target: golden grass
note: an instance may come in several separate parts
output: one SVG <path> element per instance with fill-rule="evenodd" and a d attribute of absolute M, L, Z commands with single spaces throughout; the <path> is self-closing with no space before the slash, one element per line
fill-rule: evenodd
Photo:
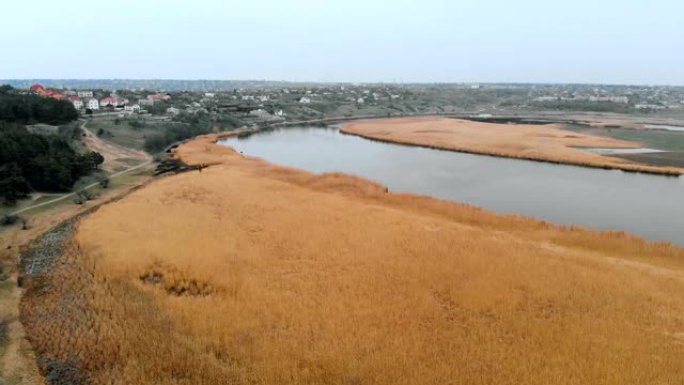
<path fill-rule="evenodd" d="M 638 148 L 643 146 L 638 143 L 597 136 L 583 134 L 564 130 L 555 125 L 524 125 L 485 123 L 465 120 L 435 117 L 419 117 L 375 120 L 347 123 L 341 127 L 342 132 L 372 139 L 402 144 L 414 145 L 472 153 L 504 157 L 577 165 L 581 166 L 670 175 L 682 175 L 684 169 L 672 167 L 662 167 L 633 162 L 617 157 L 612 157 L 584 151 L 578 148 Z"/>
<path fill-rule="evenodd" d="M 75 364 L 96 384 L 614 384 L 676 384 L 684 377 L 684 250 L 667 245 L 649 243 L 621 234 L 601 234 L 580 229 L 569 230 L 518 217 L 496 215 L 475 208 L 411 195 L 387 194 L 382 186 L 339 174 L 317 176 L 242 157 L 204 137 L 183 146 L 176 153 L 188 163 L 215 164 L 205 170 L 160 179 L 84 219 L 53 277 L 34 282 L 22 310 L 31 339 L 39 355 Z"/>

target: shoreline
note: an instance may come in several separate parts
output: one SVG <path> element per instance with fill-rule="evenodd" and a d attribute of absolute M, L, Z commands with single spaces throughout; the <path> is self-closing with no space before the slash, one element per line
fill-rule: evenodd
<path fill-rule="evenodd" d="M 594 371 L 610 363 L 601 360 L 607 353 L 631 360 L 635 348 L 644 359 L 621 372 L 625 380 L 639 371 L 648 371 L 655 378 L 674 369 L 680 351 L 665 344 L 656 332 L 643 332 L 642 318 L 668 306 L 657 332 L 665 332 L 684 304 L 684 248 L 663 242 L 652 242 L 621 232 L 606 232 L 551 224 L 528 217 L 498 214 L 468 205 L 414 194 L 392 193 L 373 181 L 338 173 L 318 175 L 242 155 L 216 142 L 222 138 L 240 135 L 236 132 L 197 137 L 172 150 L 172 156 L 188 165 L 206 165 L 204 169 L 154 179 L 119 200 L 99 206 L 85 218 L 79 218 L 74 232 L 53 262 L 58 271 L 39 269 L 37 279 L 26 280 L 29 295 L 22 299 L 23 315 L 35 351 L 58 360 L 84 377 L 147 384 L 166 384 L 180 366 L 189 381 L 212 383 L 242 375 L 246 383 L 282 383 L 295 376 L 303 383 L 335 383 L 363 357 L 372 369 L 358 374 L 363 382 L 439 384 L 453 377 L 452 368 L 461 371 L 460 379 L 476 381 L 482 376 L 480 365 L 505 364 L 485 380 L 495 384 L 515 376 L 520 365 L 552 356 L 558 363 L 550 373 L 535 374 L 536 384 L 576 372 L 577 362 Z M 600 336 L 608 336 L 617 343 L 593 349 Z M 465 354 L 444 354 L 456 340 Z M 357 330 L 373 330 L 377 338 L 369 339 Z M 534 338 L 535 344 L 519 344 L 520 339 Z M 478 351 L 478 360 L 461 359 Z M 237 367 L 219 358 L 234 357 Z M 530 381 L 528 375 L 514 378 L 515 382 Z M 407 363 L 400 360 L 409 354 L 417 358 Z M 667 359 L 653 360 L 655 350 Z M 579 349 L 556 349 L 559 344 Z M 137 364 L 128 372 L 128 360 Z M 370 349 L 380 353 L 365 357 Z M 417 346 L 416 340 L 432 342 Z"/>
<path fill-rule="evenodd" d="M 184 143 L 172 150 L 173 157 L 190 166 L 222 166 L 231 163 L 231 157 L 238 157 L 242 160 L 259 164 L 270 171 L 286 171 L 285 176 L 276 178 L 307 187 L 312 180 L 323 179 L 332 176 L 351 181 L 364 185 L 362 196 L 369 198 L 382 200 L 387 197 L 392 198 L 409 198 L 415 201 L 420 201 L 420 207 L 429 206 L 433 203 L 472 210 L 495 219 L 509 219 L 515 222 L 524 221 L 533 228 L 539 226 L 546 228 L 551 227 L 562 232 L 572 232 L 576 231 L 598 235 L 620 235 L 630 240 L 637 240 L 641 243 L 670 247 L 684 251 L 684 246 L 680 246 L 669 241 L 659 241 L 649 240 L 622 230 L 599 230 L 579 225 L 565 225 L 552 223 L 530 216 L 519 214 L 503 214 L 465 203 L 437 198 L 419 194 L 409 193 L 389 192 L 386 186 L 371 180 L 340 172 L 325 173 L 318 175 L 305 170 L 270 162 L 261 158 L 240 154 L 231 147 L 218 144 L 222 139 L 238 136 L 241 132 L 236 131 L 198 136 Z M 415 147 L 417 145 L 372 138 L 364 138 L 369 140 L 405 146 Z M 551 161 L 541 161 L 539 162 L 582 167 L 577 165 Z M 453 150 L 437 147 L 431 148 L 440 151 L 469 152 Z M 500 156 L 472 152 L 476 155 L 496 157 Z M 324 188 L 324 192 L 339 193 L 339 191 Z M 512 159 L 536 161 L 535 160 L 509 157 Z M 362 136 L 354 134 L 342 133 L 346 135 Z M 678 175 L 664 175 L 672 178 Z M 258 134 L 258 129 L 251 131 Z M 351 196 L 359 196 L 354 192 Z M 267 173 L 266 177 L 272 177 Z"/>
<path fill-rule="evenodd" d="M 477 149 L 454 145 L 439 145 L 389 137 L 383 137 L 369 133 L 364 132 L 360 129 L 353 129 L 358 124 L 363 124 L 371 121 L 363 121 L 355 122 L 340 123 L 339 130 L 341 134 L 356 136 L 369 140 L 397 145 L 417 147 L 422 147 L 437 150 L 457 152 L 469 154 L 530 161 L 553 164 L 608 170 L 617 170 L 629 173 L 637 173 L 670 177 L 677 178 L 684 174 L 684 169 L 672 167 L 661 167 L 638 163 L 630 164 L 616 164 L 576 161 L 568 159 L 553 159 L 542 156 L 532 156 L 507 152 L 502 152 L 481 148 Z M 395 119 L 385 119 L 388 121 L 410 120 L 412 118 L 397 118 Z"/>

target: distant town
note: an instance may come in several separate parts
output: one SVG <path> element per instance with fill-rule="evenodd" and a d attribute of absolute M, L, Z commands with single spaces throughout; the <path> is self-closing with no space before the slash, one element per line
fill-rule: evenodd
<path fill-rule="evenodd" d="M 349 116 L 363 114 L 397 116 L 421 113 L 457 113 L 462 112 L 495 115 L 499 113 L 523 113 L 531 111 L 585 111 L 647 114 L 661 112 L 675 114 L 684 113 L 684 87 L 644 86 L 511 84 L 330 84 L 274 82 L 166 81 L 107 80 L 91 81 L 46 80 L 41 83 L 27 83 L 30 81 L 8 80 L 3 82 L 44 97 L 70 101 L 81 115 L 113 115 L 121 117 L 146 114 L 174 116 L 182 114 L 193 115 L 202 114 L 211 115 L 230 114 L 243 120 L 248 124 L 293 119 L 309 119 L 333 116 Z"/>

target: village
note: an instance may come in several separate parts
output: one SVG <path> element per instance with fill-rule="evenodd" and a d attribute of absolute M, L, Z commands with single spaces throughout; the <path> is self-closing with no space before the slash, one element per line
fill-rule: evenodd
<path fill-rule="evenodd" d="M 26 91 L 43 97 L 69 101 L 83 118 L 96 119 L 92 127 L 98 127 L 97 121 L 117 119 L 133 120 L 147 124 L 182 122 L 226 129 L 238 126 L 265 125 L 290 121 L 305 121 L 366 116 L 396 117 L 418 115 L 458 114 L 488 120 L 499 116 L 524 116 L 546 114 L 552 117 L 558 111 L 590 111 L 600 113 L 623 113 L 639 115 L 679 115 L 684 113 L 684 90 L 679 87 L 614 86 L 531 84 L 491 84 L 469 83 L 443 85 L 439 84 L 302 84 L 292 83 L 274 84 L 254 82 L 246 85 L 228 82 L 215 85 L 215 89 L 195 87 L 184 82 L 182 89 L 172 81 L 162 81 L 152 84 L 156 89 L 129 80 L 125 89 L 114 88 L 122 84 L 102 81 L 93 84 L 65 83 L 48 87 L 40 83 L 21 84 Z M 94 87 L 84 88 L 86 84 Z"/>

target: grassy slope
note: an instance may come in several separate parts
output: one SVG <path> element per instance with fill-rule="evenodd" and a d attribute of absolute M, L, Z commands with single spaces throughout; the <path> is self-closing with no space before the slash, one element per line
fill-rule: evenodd
<path fill-rule="evenodd" d="M 93 119 L 88 122 L 88 128 L 96 135 L 101 128 L 111 135 L 104 135 L 100 138 L 109 141 L 121 146 L 138 150 L 143 150 L 145 136 L 156 132 L 160 129 L 155 129 L 155 124 L 149 124 L 140 128 L 132 127 L 126 119 L 121 119 L 119 124 L 114 123 L 114 118 L 106 117 L 108 118 L 99 118 Z"/>
<path fill-rule="evenodd" d="M 308 383 L 343 384 L 625 384 L 670 383 L 684 377 L 682 334 L 684 330 L 684 250 L 664 245 L 655 245 L 622 235 L 563 229 L 522 218 L 499 216 L 465 206 L 407 195 L 386 194 L 383 187 L 342 175 L 317 176 L 244 158 L 200 139 L 178 150 L 185 160 L 202 164 L 219 163 L 207 169 L 162 179 L 116 203 L 104 207 L 81 224 L 75 243 L 49 294 L 28 298 L 23 311 L 37 350 L 64 361 L 73 360 L 98 383 L 177 384 L 249 383 L 253 384 Z"/>

